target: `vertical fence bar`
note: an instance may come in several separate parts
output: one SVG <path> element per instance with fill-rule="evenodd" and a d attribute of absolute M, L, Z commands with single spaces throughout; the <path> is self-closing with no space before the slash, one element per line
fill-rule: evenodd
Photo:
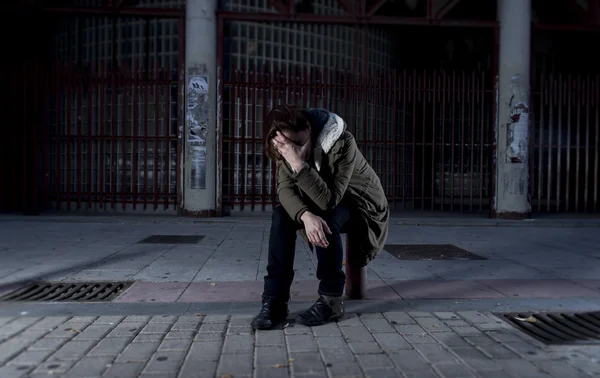
<path fill-rule="evenodd" d="M 470 96 L 469 101 L 471 112 L 470 122 L 471 126 L 470 135 L 470 175 L 469 198 L 469 211 L 473 213 L 474 207 L 474 170 L 475 160 L 474 156 L 475 148 L 475 138 L 476 134 L 475 121 L 475 93 L 476 89 L 475 72 L 474 70 L 471 75 L 471 79 L 469 91 Z M 482 177 L 479 177 L 479 185 L 483 187 L 484 182 Z M 481 123 L 480 128 L 481 133 L 484 133 L 481 129 L 485 126 Z"/>
<path fill-rule="evenodd" d="M 231 110 L 230 133 L 230 141 L 231 145 L 230 150 L 230 161 L 231 159 L 230 168 L 230 191 L 231 205 L 234 206 L 236 202 L 236 196 L 235 191 L 236 187 L 235 178 L 236 168 L 237 162 L 235 156 L 236 142 L 236 119 L 237 97 L 237 70 L 235 66 L 233 66 L 231 72 L 232 72 L 231 95 Z"/>
<path fill-rule="evenodd" d="M 254 211 L 256 202 L 256 142 L 256 107 L 257 103 L 256 99 L 257 93 L 257 68 L 258 67 L 254 66 L 252 72 L 252 95 L 251 134 L 252 132 L 251 139 L 252 147 L 251 145 L 252 163 L 252 170 L 251 197 L 251 210 Z"/>
<path fill-rule="evenodd" d="M 33 160 L 32 169 L 33 173 L 32 208 L 33 213 L 38 211 L 38 197 L 39 193 L 38 178 L 38 161 L 39 157 L 38 148 L 38 124 L 41 114 L 41 113 L 36 110 L 34 122 L 32 126 L 33 140 L 32 139 L 33 155 Z M 37 57 L 34 61 L 34 80 L 32 84 L 33 88 L 33 100 L 35 104 L 38 104 L 38 97 L 40 77 L 39 72 L 39 63 Z"/>
<path fill-rule="evenodd" d="M 403 104 L 402 109 L 402 147 L 401 151 L 402 155 L 401 161 L 402 167 L 402 209 L 406 211 L 406 186 L 407 182 L 406 171 L 407 166 L 406 157 L 406 140 L 407 128 L 406 121 L 407 97 L 410 93 L 408 86 L 408 81 L 411 78 L 407 78 L 407 72 L 404 68 L 402 75 L 402 100 Z"/>
<path fill-rule="evenodd" d="M 127 111 L 128 105 L 127 98 L 127 94 L 129 82 L 128 77 L 128 68 L 125 61 L 123 61 L 121 71 L 120 79 L 122 91 L 122 106 L 121 113 L 122 111 L 121 140 L 122 153 L 121 174 L 122 209 L 126 211 L 126 205 L 128 201 L 128 197 L 131 192 L 131 188 L 127 184 L 127 157 L 128 133 L 126 128 L 127 124 Z M 133 156 L 133 147 L 131 153 Z"/>
<path fill-rule="evenodd" d="M 432 99 L 432 112 L 431 125 L 432 129 L 431 144 L 431 173 L 430 177 L 431 183 L 431 211 L 435 210 L 436 195 L 435 194 L 436 158 L 436 132 L 437 124 L 436 119 L 437 101 L 439 100 L 438 93 L 438 75 L 436 70 L 434 70 L 432 80 L 432 93 L 430 98 Z"/>
<path fill-rule="evenodd" d="M 585 173 L 584 194 L 583 192 L 584 200 L 584 211 L 589 210 L 590 201 L 589 200 L 589 185 L 590 167 L 589 163 L 590 149 L 589 147 L 590 143 L 590 108 L 591 104 L 590 89 L 592 82 L 590 75 L 588 74 L 586 81 L 585 106 L 586 110 L 585 115 L 586 120 L 585 129 L 586 129 L 585 136 Z"/>
<path fill-rule="evenodd" d="M 246 120 L 247 116 L 247 111 L 246 106 L 248 86 L 248 73 L 245 66 L 242 66 L 241 73 L 242 77 L 241 81 L 242 85 L 241 90 L 241 133 L 240 167 L 241 171 L 239 177 L 241 181 L 240 206 L 240 210 L 244 210 L 246 199 L 247 159 L 247 145 L 246 147 L 247 140 L 246 136 L 247 130 Z"/>
<path fill-rule="evenodd" d="M 159 181 L 159 172 L 158 168 L 159 162 L 159 126 L 160 122 L 159 83 L 160 68 L 157 63 L 154 68 L 153 80 L 154 92 L 154 123 L 153 121 L 154 129 L 154 148 L 153 155 L 154 159 L 153 170 L 153 188 L 154 210 L 158 210 L 158 201 L 160 192 L 158 183 Z"/>
<path fill-rule="evenodd" d="M 480 188 L 480 211 L 483 211 L 484 185 L 486 181 L 484 178 L 484 160 L 485 138 L 484 130 L 481 130 L 480 137 L 480 181 L 482 184 Z M 480 86 L 480 124 L 485 126 L 485 72 L 481 72 Z M 494 150 L 490 150 L 490 163 L 489 167 L 490 177 L 490 185 L 488 185 L 488 194 L 491 198 L 491 190 L 493 181 L 494 170 L 490 168 L 493 166 L 491 162 L 493 159 Z M 495 117 L 495 104 L 493 108 L 492 116 Z M 495 90 L 495 85 L 492 85 L 492 94 Z M 491 133 L 495 129 L 491 126 Z M 495 99 L 495 94 L 491 97 Z M 494 82 L 496 76 L 494 73 Z"/>
<path fill-rule="evenodd" d="M 87 157 L 88 161 L 87 189 L 88 203 L 88 210 L 92 209 L 92 192 L 93 194 L 92 188 L 93 166 L 92 162 L 93 158 L 93 99 L 95 83 L 94 71 L 92 62 L 89 65 L 89 76 L 87 81 L 88 83 L 88 115 L 87 119 L 88 123 Z"/>
<path fill-rule="evenodd" d="M 395 211 L 396 208 L 397 186 L 397 151 L 398 147 L 397 134 L 397 122 L 396 124 L 397 116 L 398 94 L 398 83 L 399 77 L 395 68 L 392 72 L 392 107 L 391 105 L 392 115 L 391 123 L 392 129 L 392 150 L 391 148 L 392 156 L 392 206 Z"/>
<path fill-rule="evenodd" d="M 55 87 L 55 108 L 56 114 L 55 118 L 56 126 L 55 142 L 56 140 L 55 167 L 55 181 L 56 209 L 59 210 L 61 206 L 61 195 L 60 191 L 61 187 L 61 138 L 61 104 L 62 72 L 61 65 L 57 60 L 56 64 Z"/>
<path fill-rule="evenodd" d="M 548 110 L 548 140 L 547 147 L 548 145 L 547 160 L 547 168 L 546 201 L 546 211 L 550 213 L 551 203 L 552 172 L 552 155 L 553 145 L 552 141 L 554 121 L 554 114 L 553 109 L 555 105 L 554 101 L 555 89 L 556 91 L 554 74 L 550 74 L 549 78 L 547 98 Z M 544 142 L 540 140 L 540 148 L 543 148 Z M 542 208 L 542 204 L 540 204 L 540 209 Z M 539 185 L 543 185 L 541 181 Z"/>
<path fill-rule="evenodd" d="M 44 185 L 44 192 L 43 197 L 44 201 L 43 205 L 45 210 L 49 206 L 50 202 L 49 193 L 49 169 L 50 135 L 51 116 L 50 101 L 51 95 L 50 91 L 53 80 L 54 72 L 47 72 L 47 67 L 43 74 L 45 78 L 44 81 L 45 86 L 43 94 L 45 111 L 45 114 L 43 126 L 44 149 L 43 153 L 44 159 L 43 175 Z M 4 190 L 0 194 L 4 199 Z"/>
<path fill-rule="evenodd" d="M 421 211 L 425 210 L 426 193 L 425 186 L 425 177 L 424 170 L 425 172 L 426 147 L 427 143 L 426 142 L 427 114 L 427 101 L 429 94 L 429 77 L 428 73 L 425 69 L 423 72 L 422 85 L 424 86 L 419 90 L 418 95 L 419 99 L 422 101 L 423 109 L 422 121 L 421 140 L 421 170 Z M 421 83 L 421 80 L 418 81 Z M 416 136 L 413 137 L 416 139 Z"/>
<path fill-rule="evenodd" d="M 73 79 L 72 64 L 70 61 L 67 65 L 67 123 L 67 146 L 66 161 L 67 159 L 66 181 L 67 209 L 70 210 L 70 203 L 72 195 L 71 190 L 71 136 L 72 114 L 72 97 L 73 93 L 72 88 L 73 84 L 72 81 Z"/>
<path fill-rule="evenodd" d="M 383 82 L 382 95 L 382 104 L 383 104 L 381 108 L 383 113 L 383 144 L 382 142 L 383 150 L 383 159 L 382 159 L 384 167 L 383 169 L 384 175 L 384 187 L 386 190 L 390 182 L 389 177 L 390 171 L 388 155 L 389 146 L 388 131 L 388 109 L 391 109 L 390 102 L 390 88 L 391 90 L 390 81 L 390 72 L 383 72 L 381 76 L 381 81 Z"/>
<path fill-rule="evenodd" d="M 165 100 L 165 118 L 164 122 L 165 142 L 165 157 L 164 167 L 165 182 L 164 186 L 165 190 L 164 208 L 165 210 L 169 208 L 170 194 L 170 185 L 171 163 L 170 157 L 171 153 L 171 100 L 170 81 L 169 77 L 171 70 L 171 65 L 169 61 L 166 71 L 163 71 L 162 80 L 162 88 Z M 132 156 L 134 150 L 132 146 Z M 133 96 L 134 100 L 135 96 Z"/>
<path fill-rule="evenodd" d="M 455 178 L 454 180 L 455 172 L 455 150 L 456 114 L 457 86 L 456 77 L 456 73 L 454 70 L 452 73 L 451 102 L 451 152 L 450 175 L 450 211 L 453 212 L 454 210 L 454 203 L 455 197 L 454 193 L 455 187 Z"/>
<path fill-rule="evenodd" d="M 76 172 L 77 192 L 77 210 L 80 210 L 81 206 L 82 188 L 83 177 L 82 172 L 82 132 L 83 134 L 82 125 L 82 103 L 83 81 L 83 73 L 78 63 L 77 68 L 76 77 L 76 83 L 75 87 L 77 91 L 76 111 L 77 117 L 76 121 L 77 127 L 77 168 Z"/>
<path fill-rule="evenodd" d="M 144 161 L 143 166 L 144 179 L 143 198 L 143 209 L 146 210 L 148 203 L 148 152 L 149 132 L 148 128 L 149 120 L 149 84 L 150 76 L 149 72 L 150 68 L 147 64 L 144 68 L 143 76 L 144 94 L 144 134 L 143 138 L 144 150 L 143 157 Z"/>
<path fill-rule="evenodd" d="M 445 191 L 446 187 L 445 182 L 445 177 L 446 135 L 446 107 L 448 92 L 447 94 L 448 86 L 448 77 L 445 69 L 442 73 L 443 88 L 442 89 L 442 99 L 441 122 L 441 154 L 440 177 L 441 207 L 441 211 L 445 211 Z"/>
<path fill-rule="evenodd" d="M 377 159 L 377 121 L 377 106 L 381 100 L 381 83 L 377 74 L 373 72 L 372 77 L 372 96 L 373 100 L 372 107 L 372 113 L 371 128 L 372 138 L 371 142 L 372 150 L 372 158 L 376 168 L 376 172 L 381 176 L 384 172 L 382 168 Z"/>
<path fill-rule="evenodd" d="M 594 195 L 593 200 L 594 204 L 592 209 L 594 212 L 598 212 L 599 179 L 598 175 L 600 160 L 600 112 L 598 104 L 600 103 L 600 76 L 598 73 L 595 78 L 595 86 L 594 97 L 596 106 L 595 107 L 595 153 L 594 176 Z"/>
<path fill-rule="evenodd" d="M 277 88 L 278 79 L 279 75 L 277 75 L 276 71 L 272 69 L 269 85 L 271 89 L 271 110 L 275 107 L 277 103 L 276 100 L 277 93 L 278 86 Z M 271 183 L 270 187 L 271 191 L 271 201 L 273 209 L 275 208 L 276 204 L 276 164 L 272 159 L 270 164 L 271 168 L 270 172 L 271 176 Z"/>
<path fill-rule="evenodd" d="M 266 65 L 263 65 L 263 69 L 260 78 L 260 82 L 259 89 L 261 94 L 262 102 L 262 128 L 263 132 L 262 135 L 264 140 L 266 131 L 265 121 L 267 114 L 267 99 L 268 95 L 267 76 L 267 72 Z M 263 212 L 266 208 L 266 190 L 267 192 L 266 183 L 266 167 L 269 162 L 267 155 L 264 150 L 268 147 L 263 142 L 261 151 L 262 155 L 261 164 L 261 204 Z"/>
<path fill-rule="evenodd" d="M 117 75 L 119 74 L 118 69 L 115 65 L 117 61 L 113 60 L 110 71 L 111 77 L 111 137 L 110 166 L 110 189 L 111 207 L 114 211 L 116 204 L 117 191 L 116 180 L 118 173 L 117 171 L 118 165 L 116 157 L 116 149 L 118 130 L 117 118 L 118 114 L 117 109 Z"/>
<path fill-rule="evenodd" d="M 29 134 L 27 125 L 28 119 L 27 97 L 28 92 L 27 89 L 29 75 L 25 74 L 29 68 L 26 64 L 22 66 L 23 73 L 22 78 L 23 98 L 22 113 L 23 117 L 22 124 L 22 144 L 23 149 L 22 154 L 23 160 L 22 173 L 21 171 L 23 182 L 23 190 L 21 190 L 21 208 L 27 211 L 27 196 L 28 182 L 27 178 L 28 174 L 27 170 L 28 164 L 28 151 L 30 146 L 28 146 L 28 134 Z"/>
<path fill-rule="evenodd" d="M 412 188 L 411 195 L 411 210 L 415 211 L 416 185 L 416 180 L 415 175 L 416 171 L 415 167 L 416 153 L 416 117 L 417 95 L 420 89 L 420 80 L 418 80 L 416 70 L 413 70 L 412 85 L 409 100 L 412 100 L 413 105 L 412 110 L 412 157 L 411 166 L 412 164 L 411 173 L 411 184 Z"/>
<path fill-rule="evenodd" d="M 132 162 L 131 167 L 132 202 L 133 209 L 136 210 L 136 208 L 138 197 L 138 183 L 137 181 L 139 173 L 138 168 L 138 134 L 139 118 L 138 120 L 139 105 L 138 96 L 140 92 L 139 89 L 139 65 L 137 64 L 137 59 L 133 59 L 132 66 L 133 83 L 132 88 L 132 104 L 133 108 L 132 121 L 132 143 L 131 158 Z M 169 155 L 170 153 L 170 144 L 169 146 Z"/>
<path fill-rule="evenodd" d="M 561 195 L 561 178 L 563 177 L 561 174 L 562 152 L 562 125 L 563 119 L 562 115 L 563 99 L 564 84 L 562 76 L 562 72 L 558 76 L 557 94 L 556 98 L 557 102 L 558 114 L 557 131 L 557 145 L 556 178 L 557 176 L 556 185 L 556 203 L 555 207 L 556 211 L 560 211 Z"/>
<path fill-rule="evenodd" d="M 100 91 L 99 123 L 99 164 L 100 168 L 99 177 L 99 194 L 100 209 L 104 208 L 104 181 L 105 171 L 104 162 L 105 158 L 104 154 L 105 144 L 105 139 L 104 132 L 105 127 L 104 123 L 105 119 L 105 99 L 106 77 L 106 70 L 105 61 L 100 61 L 100 83 L 99 87 Z"/>
<path fill-rule="evenodd" d="M 581 113 L 583 89 L 582 90 L 583 85 L 580 74 L 578 74 L 577 79 L 577 111 L 576 134 L 576 141 L 575 156 L 576 160 L 575 175 L 575 197 L 574 210 L 577 211 L 579 210 L 580 183 L 580 158 L 581 136 Z"/>
<path fill-rule="evenodd" d="M 461 84 L 460 95 L 461 109 L 460 142 L 461 145 L 460 150 L 460 194 L 459 198 L 460 202 L 460 211 L 463 212 L 464 200 L 464 156 L 465 138 L 464 136 L 465 130 L 465 74 L 464 69 L 461 74 Z"/>
<path fill-rule="evenodd" d="M 570 209 L 570 183 L 571 161 L 571 130 L 572 108 L 572 97 L 573 83 L 571 74 L 569 74 L 567 80 L 567 144 L 565 153 L 566 155 L 566 175 L 567 179 L 565 185 L 566 185 L 565 204 L 565 210 L 567 213 Z"/>

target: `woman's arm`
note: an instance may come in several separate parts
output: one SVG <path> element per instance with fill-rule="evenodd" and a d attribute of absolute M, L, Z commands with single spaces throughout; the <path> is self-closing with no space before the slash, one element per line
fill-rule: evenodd
<path fill-rule="evenodd" d="M 329 187 L 325 181 L 320 177 L 319 173 L 306 164 L 294 177 L 297 186 L 322 210 L 326 211 L 335 208 L 341 201 L 344 196 L 355 167 L 355 160 L 357 152 L 357 146 L 354 137 L 350 135 L 344 139 L 344 144 L 341 148 L 340 157 L 334 164 L 333 181 L 332 187 Z"/>
<path fill-rule="evenodd" d="M 283 165 L 286 163 L 280 162 L 277 167 L 277 191 L 281 204 L 292 219 L 301 224 L 301 216 L 308 210 L 308 206 L 304 202 L 301 197 L 298 188 L 294 179 L 290 176 L 290 172 Z"/>

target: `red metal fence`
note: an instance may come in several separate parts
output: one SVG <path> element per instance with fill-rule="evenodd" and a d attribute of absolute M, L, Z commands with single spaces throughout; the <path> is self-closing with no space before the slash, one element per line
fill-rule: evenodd
<path fill-rule="evenodd" d="M 224 203 L 240 209 L 260 210 L 277 202 L 273 164 L 263 155 L 262 122 L 268 111 L 276 104 L 295 103 L 303 107 L 322 107 L 332 110 L 345 119 L 362 152 L 380 176 L 392 208 L 409 210 L 482 211 L 489 208 L 491 145 L 493 126 L 493 81 L 488 72 L 422 71 L 395 71 L 379 74 L 359 74 L 326 70 L 277 72 L 242 68 L 232 70 L 225 81 L 223 123 L 223 183 Z"/>
<path fill-rule="evenodd" d="M 531 164 L 532 200 L 534 211 L 545 212 L 598 212 L 600 208 L 599 200 L 600 134 L 600 74 L 569 74 L 560 73 L 539 75 L 534 83 L 533 103 L 534 109 L 534 119 L 531 137 L 532 150 L 530 160 Z"/>
<path fill-rule="evenodd" d="M 150 70 L 102 62 L 96 65 L 79 65 L 72 63 L 52 65 L 33 63 L 13 67 L 2 79 L 13 92 L 5 90 L 8 108 L 15 110 L 7 113 L 5 121 L 11 140 L 4 140 L 2 144 L 7 147 L 0 174 L 4 177 L 22 180 L 18 185 L 3 185 L 1 209 L 10 211 L 29 208 L 44 209 L 51 207 L 58 209 L 143 209 L 174 208 L 177 197 L 179 162 L 178 126 L 181 122 L 180 95 L 177 69 L 168 67 Z M 24 162 L 21 164 L 10 164 L 11 159 Z"/>

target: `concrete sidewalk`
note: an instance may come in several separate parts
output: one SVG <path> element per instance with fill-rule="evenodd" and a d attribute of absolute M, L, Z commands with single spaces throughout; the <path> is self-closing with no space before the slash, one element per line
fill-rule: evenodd
<path fill-rule="evenodd" d="M 266 263 L 269 219 L 256 218 L 198 221 L 122 217 L 60 217 L 56 221 L 38 218 L 0 217 L 0 295 L 33 280 L 64 281 L 134 280 L 134 284 L 112 303 L 42 303 L 0 302 L 0 377 L 222 377 L 553 377 L 560 378 L 600 376 L 600 350 L 597 345 L 575 346 L 545 346 L 500 320 L 491 312 L 574 311 L 600 311 L 600 239 L 597 228 L 528 223 L 528 227 L 484 224 L 454 226 L 439 224 L 424 226 L 392 224 L 388 244 L 453 244 L 487 259 L 477 260 L 405 261 L 385 252 L 369 265 L 369 287 L 367 300 L 346 302 L 348 317 L 339 323 L 310 329 L 290 323 L 285 329 L 253 333 L 248 326 L 258 307 Z M 315 257 L 300 238 L 297 242 L 296 269 L 291 310 L 296 312 L 310 305 L 316 296 Z M 196 245 L 156 244 L 137 244 L 141 240 L 153 234 L 206 236 Z M 415 218 L 414 224 L 427 223 Z"/>

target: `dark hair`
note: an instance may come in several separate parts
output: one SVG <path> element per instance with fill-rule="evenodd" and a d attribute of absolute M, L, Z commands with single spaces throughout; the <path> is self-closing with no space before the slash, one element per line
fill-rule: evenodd
<path fill-rule="evenodd" d="M 303 109 L 299 109 L 294 105 L 278 105 L 271 110 L 267 116 L 263 124 L 264 136 L 264 152 L 271 160 L 276 161 L 282 160 L 279 153 L 273 145 L 272 140 L 275 137 L 277 132 L 287 131 L 298 132 L 310 129 L 310 126 L 304 114 Z"/>

